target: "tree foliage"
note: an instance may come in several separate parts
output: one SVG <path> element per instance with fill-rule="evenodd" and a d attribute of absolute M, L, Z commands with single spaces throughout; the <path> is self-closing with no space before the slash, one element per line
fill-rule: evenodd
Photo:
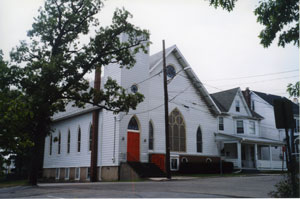
<path fill-rule="evenodd" d="M 285 47 L 285 45 L 291 43 L 299 47 L 299 0 L 260 0 L 258 7 L 254 11 L 254 13 L 257 17 L 257 22 L 263 25 L 264 29 L 259 33 L 260 43 L 265 47 L 269 47 L 278 35 L 278 46 Z M 217 8 L 217 7 L 221 7 L 228 11 L 232 11 L 237 1 L 238 0 L 210 0 L 210 4 Z"/>
<path fill-rule="evenodd" d="M 289 85 L 288 83 L 287 90 L 288 94 L 289 92 L 290 97 L 299 97 L 299 81 L 294 84 L 294 85 L 290 83 Z"/>
<path fill-rule="evenodd" d="M 43 8 L 39 9 L 39 15 L 34 20 L 32 27 L 28 32 L 29 42 L 23 41 L 16 48 L 11 51 L 10 58 L 9 71 L 13 71 L 14 75 L 2 80 L 10 86 L 14 87 L 18 97 L 13 99 L 20 99 L 22 111 L 22 101 L 24 106 L 29 106 L 30 122 L 26 125 L 31 129 L 27 134 L 33 144 L 29 151 L 32 155 L 30 180 L 32 184 L 37 184 L 37 170 L 42 166 L 43 146 L 45 137 L 51 130 L 51 116 L 60 111 L 64 111 L 67 104 L 73 102 L 74 106 L 83 107 L 87 103 L 115 112 L 127 112 L 131 109 L 135 109 L 138 104 L 143 101 L 144 96 L 140 93 L 130 94 L 113 79 L 108 79 L 104 86 L 104 89 L 100 91 L 90 87 L 85 75 L 95 69 L 115 63 L 122 67 L 129 69 L 135 65 L 135 54 L 140 51 L 147 52 L 149 32 L 133 25 L 127 20 L 133 16 L 124 9 L 117 9 L 114 13 L 111 26 L 101 27 L 96 15 L 103 7 L 102 0 L 46 0 Z M 89 42 L 81 44 L 81 37 L 90 36 Z M 15 103 L 10 99 L 8 103 Z M 95 32 L 91 33 L 92 28 Z"/>

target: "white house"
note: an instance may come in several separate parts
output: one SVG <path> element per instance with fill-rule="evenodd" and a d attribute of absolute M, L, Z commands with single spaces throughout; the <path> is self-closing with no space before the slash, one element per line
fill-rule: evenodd
<path fill-rule="evenodd" d="M 219 127 L 216 136 L 216 140 L 223 146 L 222 155 L 225 160 L 233 162 L 236 168 L 245 169 L 256 169 L 261 170 L 265 169 L 270 170 L 285 169 L 285 163 L 283 159 L 282 146 L 284 145 L 283 136 L 280 131 L 275 128 L 275 120 L 273 110 L 267 110 L 261 105 L 256 106 L 255 111 L 248 106 L 244 96 L 240 88 L 236 88 L 212 94 L 210 94 L 222 111 L 222 113 L 218 118 Z"/>

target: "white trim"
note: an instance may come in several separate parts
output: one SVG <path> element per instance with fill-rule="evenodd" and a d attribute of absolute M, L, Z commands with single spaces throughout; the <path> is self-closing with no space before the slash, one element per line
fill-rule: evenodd
<path fill-rule="evenodd" d="M 149 73 L 151 73 L 163 60 L 162 56 L 161 59 L 160 59 L 155 63 L 157 64 L 153 64 L 155 65 L 150 69 Z M 169 48 L 171 48 L 170 51 L 165 54 L 165 57 L 167 57 L 176 47 L 177 49 L 176 45 L 174 45 Z"/>

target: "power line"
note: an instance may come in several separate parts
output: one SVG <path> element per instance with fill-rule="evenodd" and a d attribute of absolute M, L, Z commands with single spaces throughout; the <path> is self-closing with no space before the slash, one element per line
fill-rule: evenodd
<path fill-rule="evenodd" d="M 294 76 L 292 76 L 280 78 L 269 79 L 260 81 L 251 82 L 239 83 L 239 85 L 248 84 L 262 83 L 265 82 L 278 80 L 285 79 L 293 78 L 298 77 L 300 76 L 298 75 Z M 230 85 L 221 85 L 224 86 L 235 86 L 232 84 Z"/>
<path fill-rule="evenodd" d="M 146 81 L 147 81 L 160 74 L 161 72 L 162 74 L 162 69 L 161 71 L 155 74 L 154 75 L 147 78 L 137 83 L 135 83 L 135 85 L 139 85 L 145 82 Z M 127 90 L 131 88 L 129 87 L 127 88 L 125 89 Z"/>
<path fill-rule="evenodd" d="M 232 78 L 214 79 L 216 80 L 204 80 L 207 81 L 219 81 L 228 80 L 232 80 L 243 79 L 256 77 L 269 76 L 279 74 L 283 74 L 292 72 L 299 71 L 299 69 L 295 69 L 295 70 L 284 71 L 280 72 L 272 73 L 261 74 L 257 75 L 247 76 Z"/>

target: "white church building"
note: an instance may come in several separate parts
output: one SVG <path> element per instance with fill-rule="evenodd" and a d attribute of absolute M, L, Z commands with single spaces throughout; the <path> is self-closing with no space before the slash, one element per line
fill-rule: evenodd
<path fill-rule="evenodd" d="M 166 50 L 167 75 L 168 79 L 170 134 L 170 159 L 172 172 L 178 170 L 182 162 L 219 162 L 221 158 L 233 162 L 236 169 L 248 168 L 263 169 L 282 169 L 282 155 L 280 151 L 283 144 L 283 137 L 270 137 L 264 136 L 260 124 L 268 118 L 256 113 L 248 107 L 240 89 L 234 89 L 225 102 L 220 94 L 209 94 L 175 44 Z M 161 170 L 165 170 L 165 141 L 163 79 L 162 70 L 163 66 L 162 59 L 162 51 L 151 56 L 140 52 L 136 56 L 136 65 L 131 69 L 119 68 L 118 64 L 114 64 L 104 67 L 103 83 L 109 77 L 114 79 L 129 92 L 141 92 L 145 97 L 144 101 L 138 105 L 137 110 L 132 110 L 128 113 L 120 113 L 116 115 L 109 111 L 99 110 L 98 149 L 98 180 L 119 180 L 127 170 L 122 163 L 131 162 L 140 162 L 144 163 L 151 162 L 158 166 Z M 70 103 L 65 112 L 57 113 L 53 118 L 53 128 L 54 132 L 45 139 L 43 174 L 45 178 L 53 178 L 57 180 L 86 181 L 90 180 L 91 150 L 91 137 L 92 113 L 96 108 L 87 104 L 85 109 L 73 108 Z M 262 159 L 268 153 L 269 160 Z M 238 103 L 239 112 L 235 111 Z"/>

